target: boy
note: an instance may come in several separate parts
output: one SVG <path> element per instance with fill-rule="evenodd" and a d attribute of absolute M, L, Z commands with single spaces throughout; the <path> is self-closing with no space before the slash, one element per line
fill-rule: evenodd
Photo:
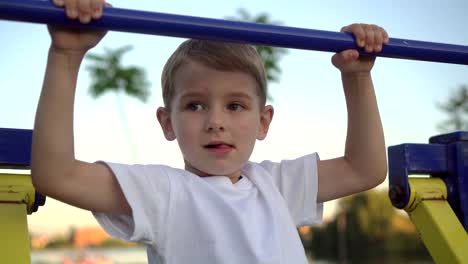
<path fill-rule="evenodd" d="M 183 43 L 170 58 L 164 69 L 162 79 L 164 106 L 158 109 L 157 117 L 167 140 L 177 140 L 185 161 L 185 170 L 159 165 L 126 165 L 100 162 L 90 163 L 75 160 L 73 144 L 73 111 L 74 91 L 80 63 L 86 51 L 95 46 L 104 35 L 103 31 L 75 31 L 49 26 L 52 40 L 43 88 L 37 111 L 34 133 L 31 165 L 33 182 L 38 191 L 59 200 L 93 212 L 100 223 L 112 236 L 146 244 L 150 263 L 307 263 L 305 254 L 295 227 L 313 224 L 321 220 L 322 202 L 369 189 L 382 182 L 386 174 L 386 161 L 383 133 L 370 74 L 375 57 L 360 58 L 356 50 L 348 50 L 333 56 L 332 62 L 341 71 L 348 109 L 348 133 L 344 157 L 319 162 L 317 154 L 279 163 L 267 161 L 258 164 L 248 161 L 256 141 L 266 137 L 273 114 L 273 107 L 266 104 L 266 81 L 260 57 L 251 46 L 245 45 L 192 40 Z M 358 45 L 369 52 L 379 52 L 388 39 L 386 32 L 378 26 L 355 24 L 341 29 L 355 34 Z M 86 23 L 101 16 L 104 0 L 55 0 L 56 4 L 65 8 L 68 17 Z"/>

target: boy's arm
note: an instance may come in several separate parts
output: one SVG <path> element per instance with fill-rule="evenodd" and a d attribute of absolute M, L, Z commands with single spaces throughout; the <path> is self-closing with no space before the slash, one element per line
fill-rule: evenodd
<path fill-rule="evenodd" d="M 100 39 L 104 36 L 105 32 L 91 31 L 82 32 L 70 31 L 58 28 L 50 27 L 52 43 L 49 53 L 45 77 L 43 86 L 37 110 L 33 136 L 31 164 L 31 173 L 34 186 L 39 192 L 66 203 L 85 209 L 106 212 L 131 214 L 131 210 L 115 178 L 109 168 L 102 164 L 93 164 L 76 160 L 74 155 L 73 114 L 75 90 L 79 67 L 87 50 L 97 44 Z"/>
<path fill-rule="evenodd" d="M 318 201 L 323 202 L 370 189 L 384 181 L 387 169 L 384 136 L 375 94 L 370 72 L 376 57 L 360 56 L 356 50 L 348 50 L 335 55 L 332 60 L 335 66 L 340 69 L 346 101 L 348 114 L 348 125 L 344 157 L 318 162 Z M 368 52 L 380 52 L 383 44 L 388 42 L 388 34 L 381 28 L 376 26 L 357 24 L 342 28 L 342 31 L 354 33 L 358 45 Z"/>

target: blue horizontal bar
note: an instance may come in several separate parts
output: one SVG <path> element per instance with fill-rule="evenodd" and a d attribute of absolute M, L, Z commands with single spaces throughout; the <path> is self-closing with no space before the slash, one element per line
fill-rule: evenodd
<path fill-rule="evenodd" d="M 297 49 L 338 52 L 348 49 L 357 49 L 352 35 L 345 33 L 299 28 L 214 19 L 115 8 L 104 8 L 103 17 L 86 25 L 82 25 L 77 21 L 71 21 L 66 18 L 63 9 L 56 7 L 48 0 L 22 0 L 18 1 L 0 0 L 0 19 L 18 21 L 79 27 L 99 28 L 116 31 L 190 38 L 237 42 Z M 468 46 L 446 44 L 391 38 L 389 42 L 377 56 L 384 57 L 468 65 Z M 362 49 L 358 49 L 361 53 L 365 53 Z"/>
<path fill-rule="evenodd" d="M 30 165 L 31 150 L 32 138 L 32 130 L 24 129 L 0 128 L 0 168 L 4 169 L 9 168 L 28 168 Z"/>

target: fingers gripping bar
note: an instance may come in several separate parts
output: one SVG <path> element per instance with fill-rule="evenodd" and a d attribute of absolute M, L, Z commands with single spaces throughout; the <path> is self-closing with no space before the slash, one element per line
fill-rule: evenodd
<path fill-rule="evenodd" d="M 261 24 L 188 16 L 115 8 L 104 8 L 102 18 L 85 25 L 78 22 L 67 19 L 64 11 L 47 0 L 24 0 L 18 1 L 0 0 L 0 19 L 25 22 L 105 29 L 113 31 L 128 32 L 176 37 L 204 39 L 255 44 L 288 48 L 334 52 L 338 52 L 348 49 L 358 49 L 361 53 L 365 54 L 364 50 L 356 46 L 352 35 L 345 33 L 290 27 Z M 389 42 L 377 56 L 384 57 L 468 65 L 468 46 L 457 45 L 391 38 Z"/>

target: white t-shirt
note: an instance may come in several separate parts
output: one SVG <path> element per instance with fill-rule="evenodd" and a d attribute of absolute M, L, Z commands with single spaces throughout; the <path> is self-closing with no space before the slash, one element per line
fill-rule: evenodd
<path fill-rule="evenodd" d="M 94 212 L 95 217 L 105 230 L 115 238 L 147 244 L 148 263 L 198 263 L 202 264 L 217 263 L 272 263 L 307 263 L 305 252 L 296 228 L 303 225 L 312 225 L 321 222 L 323 206 L 317 202 L 317 165 L 318 155 L 312 154 L 295 160 L 285 160 L 279 163 L 264 161 L 260 163 L 248 162 L 242 169 L 242 178 L 234 184 L 225 176 L 200 177 L 187 171 L 160 165 L 127 165 L 107 163 L 115 175 L 132 210 L 132 216 L 106 214 Z"/>

